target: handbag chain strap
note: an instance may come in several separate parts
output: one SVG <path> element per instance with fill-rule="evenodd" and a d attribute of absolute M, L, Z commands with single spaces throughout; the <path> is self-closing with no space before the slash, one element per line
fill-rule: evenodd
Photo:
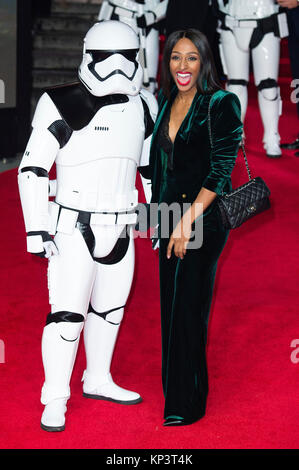
<path fill-rule="evenodd" d="M 211 103 L 212 95 L 209 102 L 208 113 L 208 126 L 209 134 L 211 149 L 213 152 L 212 128 L 211 130 Z M 241 147 L 243 154 L 247 171 L 248 176 L 250 182 L 252 179 L 246 154 L 244 144 L 244 140 L 242 139 L 241 143 Z"/>

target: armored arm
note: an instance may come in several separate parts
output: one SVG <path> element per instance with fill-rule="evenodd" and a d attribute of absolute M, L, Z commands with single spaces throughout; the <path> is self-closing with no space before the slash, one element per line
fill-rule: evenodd
<path fill-rule="evenodd" d="M 98 20 L 101 21 L 109 20 L 113 11 L 113 6 L 109 5 L 109 3 L 107 0 L 103 0 L 103 2 L 102 2 L 98 16 Z"/>
<path fill-rule="evenodd" d="M 138 169 L 140 174 L 147 203 L 149 203 L 151 199 L 151 179 L 149 161 L 150 148 L 151 140 L 154 128 L 154 124 L 157 116 L 158 107 L 156 99 L 153 94 L 146 90 L 142 89 L 140 93 L 141 99 L 143 106 L 144 112 L 145 134 L 144 142 L 142 152 Z"/>
<path fill-rule="evenodd" d="M 150 204 L 152 192 L 151 189 L 151 176 L 150 172 L 149 159 L 151 140 L 154 128 L 154 124 L 156 119 L 158 108 L 157 102 L 153 94 L 147 91 L 142 89 L 140 95 L 143 107 L 144 113 L 145 134 L 143 148 L 138 169 L 140 174 L 146 201 L 146 204 L 138 204 L 138 216 L 136 230 L 145 231 L 151 226 L 151 220 Z"/>
<path fill-rule="evenodd" d="M 151 1 L 148 7 L 146 3 L 145 5 L 144 14 L 138 17 L 137 20 L 137 24 L 139 28 L 145 28 L 154 24 L 157 23 L 165 18 L 168 2 L 168 0 L 163 0 L 155 6 L 151 6 L 152 2 Z"/>
<path fill-rule="evenodd" d="M 32 132 L 19 167 L 18 176 L 18 180 L 19 190 L 27 236 L 27 251 L 42 256 L 46 256 L 51 254 L 51 245 L 53 242 L 49 234 L 50 227 L 49 206 L 49 177 L 48 173 L 54 162 L 58 151 L 61 145 L 59 141 L 59 135 L 63 122 L 57 109 L 47 93 L 44 93 L 38 102 L 32 123 Z M 52 251 L 56 252 L 54 246 Z M 60 125 L 60 131 L 57 129 Z"/>

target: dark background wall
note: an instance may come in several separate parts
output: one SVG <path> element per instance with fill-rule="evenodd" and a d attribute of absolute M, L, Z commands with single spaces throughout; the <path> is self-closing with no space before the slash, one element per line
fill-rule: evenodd
<path fill-rule="evenodd" d="M 14 0 L 10 2 L 0 2 L 1 11 L 5 22 L 1 30 L 1 45 L 4 49 L 1 55 L 0 79 L 3 79 L 5 86 L 5 102 L 0 104 L 0 127 L 1 131 L 0 146 L 0 158 L 13 158 L 17 152 L 22 150 L 30 129 L 30 104 L 31 82 L 31 61 L 32 37 L 31 33 L 32 17 L 32 7 L 31 0 Z"/>

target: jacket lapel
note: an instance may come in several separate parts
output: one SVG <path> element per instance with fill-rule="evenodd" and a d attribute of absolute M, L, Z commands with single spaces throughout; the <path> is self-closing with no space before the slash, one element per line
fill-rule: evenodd
<path fill-rule="evenodd" d="M 169 101 L 168 101 L 165 96 L 161 101 L 160 106 L 160 110 L 157 119 L 156 119 L 154 131 L 152 137 L 152 141 L 151 145 L 153 146 L 154 140 L 155 140 L 157 135 L 160 128 L 160 126 L 166 111 L 171 106 L 173 101 L 175 97 L 175 94 L 174 97 L 172 92 L 172 95 Z"/>

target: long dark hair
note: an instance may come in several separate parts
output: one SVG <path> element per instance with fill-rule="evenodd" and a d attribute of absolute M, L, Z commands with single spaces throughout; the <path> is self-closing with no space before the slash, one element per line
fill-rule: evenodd
<path fill-rule="evenodd" d="M 180 39 L 185 38 L 189 39 L 196 47 L 200 56 L 200 69 L 197 84 L 197 89 L 199 93 L 208 94 L 216 91 L 221 88 L 219 83 L 212 53 L 206 36 L 198 30 L 189 28 L 189 29 L 176 31 L 170 34 L 166 41 L 164 48 L 161 70 L 161 84 L 164 95 L 169 99 L 171 91 L 174 85 L 174 81 L 171 75 L 169 64 L 173 48 Z"/>

